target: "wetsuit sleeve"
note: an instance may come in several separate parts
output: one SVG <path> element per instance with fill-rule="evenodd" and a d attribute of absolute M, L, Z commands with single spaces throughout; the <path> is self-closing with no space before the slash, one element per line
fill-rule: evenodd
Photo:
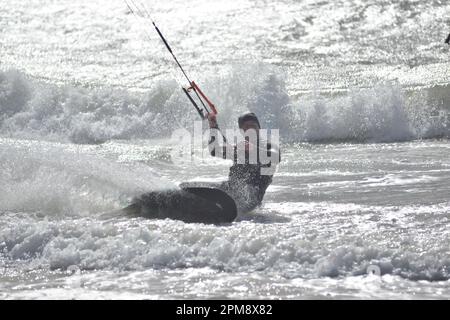
<path fill-rule="evenodd" d="M 215 156 L 220 157 L 224 159 L 226 159 L 226 147 L 224 146 L 220 146 L 218 142 L 217 141 L 215 136 L 211 135 L 208 144 L 209 151 L 211 155 L 211 156 Z M 216 155 L 216 150 L 217 152 L 218 148 L 222 148 L 222 153 L 221 155 L 219 154 Z"/>

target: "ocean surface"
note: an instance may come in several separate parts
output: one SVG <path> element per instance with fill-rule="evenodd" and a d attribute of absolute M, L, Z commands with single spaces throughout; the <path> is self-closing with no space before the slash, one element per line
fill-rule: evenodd
<path fill-rule="evenodd" d="M 238 115 L 249 110 L 257 113 L 263 127 L 280 130 L 282 160 L 260 208 L 238 217 L 235 222 L 225 225 L 189 224 L 172 220 L 150 220 L 111 214 L 129 204 L 132 198 L 145 192 L 176 187 L 181 181 L 225 181 L 231 162 L 207 157 L 175 162 L 172 151 L 180 146 L 170 135 L 180 127 L 191 131 L 198 116 L 179 86 L 187 84 L 145 14 L 140 18 L 131 13 L 124 1 L 0 1 L 0 299 L 446 299 L 450 299 L 450 48 L 444 41 L 450 32 L 450 5 L 449 1 L 359 0 L 333 1 L 251 0 L 133 1 L 143 5 L 166 37 L 181 64 L 217 106 L 220 127 L 235 129 Z"/>

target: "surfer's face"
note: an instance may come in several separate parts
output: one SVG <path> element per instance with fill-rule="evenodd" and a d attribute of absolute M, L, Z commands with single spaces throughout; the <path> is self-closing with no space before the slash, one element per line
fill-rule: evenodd
<path fill-rule="evenodd" d="M 257 122 L 252 120 L 248 120 L 243 123 L 241 129 L 245 132 L 250 129 L 252 129 L 256 131 L 258 133 L 260 128 Z"/>

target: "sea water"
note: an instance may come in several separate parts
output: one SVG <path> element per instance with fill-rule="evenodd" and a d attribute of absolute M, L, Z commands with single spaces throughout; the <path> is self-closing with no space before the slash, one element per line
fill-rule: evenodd
<path fill-rule="evenodd" d="M 172 150 L 178 145 L 170 136 L 178 128 L 192 129 L 198 116 L 179 86 L 186 83 L 148 20 L 134 17 L 123 1 L 0 1 L 0 299 L 362 299 L 450 299 L 450 116 L 450 47 L 443 42 L 450 31 L 450 4 L 445 1 L 210 1 L 142 1 L 187 71 L 219 109 L 218 121 L 222 128 L 236 128 L 238 115 L 248 110 L 257 113 L 263 127 L 279 129 L 282 160 L 260 208 L 227 225 L 188 224 L 172 220 L 149 220 L 109 214 L 129 204 L 133 197 L 148 191 L 174 188 L 182 181 L 225 181 L 231 162 L 206 157 L 174 162 Z"/>

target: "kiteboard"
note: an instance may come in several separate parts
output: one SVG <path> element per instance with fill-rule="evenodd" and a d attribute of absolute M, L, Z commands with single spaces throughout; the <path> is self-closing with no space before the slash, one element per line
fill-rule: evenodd
<path fill-rule="evenodd" d="M 156 191 L 149 192 L 135 198 L 129 206 L 122 210 L 129 215 L 139 216 L 154 219 L 168 219 L 180 220 L 189 223 L 201 223 L 212 224 L 231 223 L 237 216 L 237 207 L 233 198 L 223 190 L 215 186 L 202 186 L 194 184 L 182 184 L 179 189 Z"/>

